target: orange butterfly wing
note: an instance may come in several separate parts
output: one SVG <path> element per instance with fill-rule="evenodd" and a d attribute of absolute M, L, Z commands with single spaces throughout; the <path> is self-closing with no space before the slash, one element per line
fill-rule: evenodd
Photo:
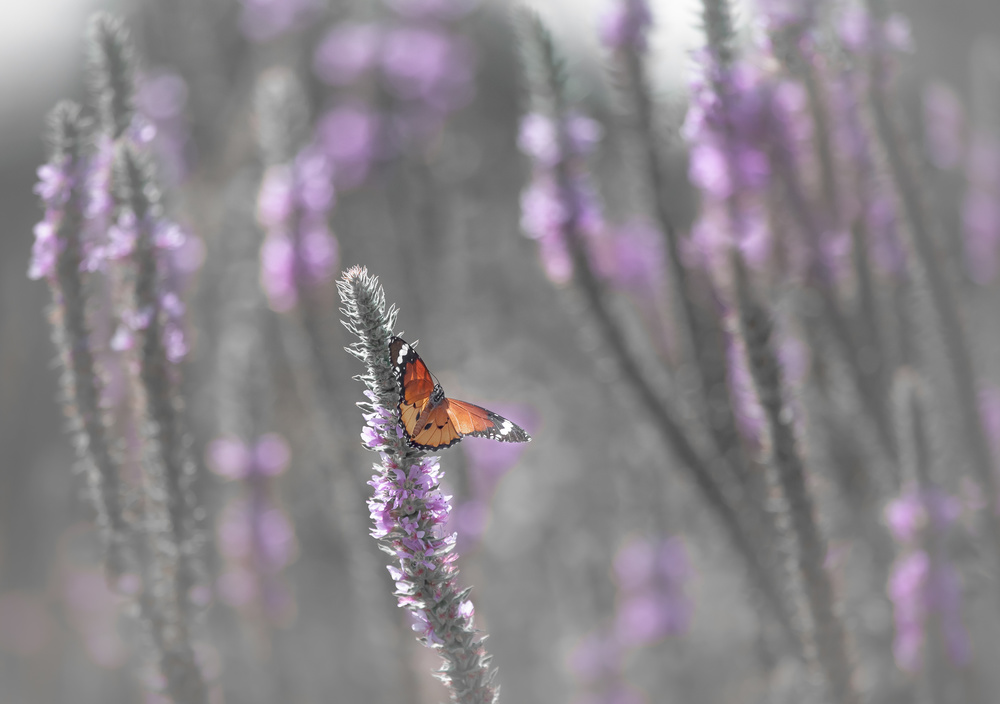
<path fill-rule="evenodd" d="M 398 385 L 400 398 L 398 408 L 401 422 L 409 439 L 413 438 L 417 434 L 417 424 L 419 417 L 427 405 L 434 387 L 434 382 L 428 369 L 410 345 L 398 337 L 393 337 L 390 347 L 391 359 L 394 366 Z"/>
<path fill-rule="evenodd" d="M 399 415 L 409 444 L 420 449 L 437 450 L 452 446 L 468 435 L 486 437 L 505 442 L 528 442 L 531 438 L 524 430 L 510 421 L 488 410 L 467 402 L 446 398 L 440 386 L 436 384 L 428 369 L 411 345 L 398 337 L 393 337 L 390 346 L 391 361 L 394 366 L 399 389 Z"/>
<path fill-rule="evenodd" d="M 406 429 L 410 445 L 422 449 L 437 450 L 449 447 L 460 441 L 465 434 L 458 429 L 453 421 L 448 409 L 450 400 L 446 399 L 443 403 L 430 408 L 420 417 L 416 434 Z"/>
<path fill-rule="evenodd" d="M 447 399 L 447 412 L 454 425 L 462 435 L 485 437 L 504 442 L 527 442 L 531 440 L 527 432 L 512 422 L 493 412 L 476 405 L 467 402 L 454 399 Z"/>

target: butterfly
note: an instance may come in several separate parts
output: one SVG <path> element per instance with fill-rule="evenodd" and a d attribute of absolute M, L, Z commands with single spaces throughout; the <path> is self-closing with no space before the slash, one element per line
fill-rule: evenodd
<path fill-rule="evenodd" d="M 398 407 L 400 419 L 409 445 L 422 450 L 438 450 L 452 446 L 466 436 L 486 437 L 503 442 L 528 442 L 532 439 L 521 427 L 493 412 L 471 403 L 446 397 L 441 386 L 434 378 L 412 345 L 395 335 L 390 342 L 391 360 L 394 366 L 400 397 Z"/>

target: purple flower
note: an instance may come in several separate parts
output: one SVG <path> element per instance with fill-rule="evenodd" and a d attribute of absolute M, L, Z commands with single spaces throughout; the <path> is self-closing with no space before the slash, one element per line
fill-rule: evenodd
<path fill-rule="evenodd" d="M 316 0 L 241 0 L 243 11 L 240 18 L 240 28 L 249 39 L 259 42 L 265 42 L 303 25 L 307 19 L 320 8 Z"/>
<path fill-rule="evenodd" d="M 886 520 L 895 538 L 904 548 L 893 568 L 888 587 L 888 593 L 893 602 L 896 627 L 894 651 L 897 662 L 902 669 L 915 672 L 922 667 L 923 647 L 929 628 L 938 628 L 953 663 L 961 667 L 969 661 L 968 637 L 961 616 L 961 584 L 959 574 L 943 552 L 938 547 L 934 536 L 944 535 L 956 522 L 962 510 L 962 502 L 934 486 L 918 491 L 910 488 L 886 507 Z M 933 622 L 928 618 L 935 613 L 939 618 Z"/>
<path fill-rule="evenodd" d="M 979 413 L 984 433 L 989 440 L 994 452 L 1000 454 L 1000 389 L 992 386 L 985 386 L 979 390 L 978 399 Z"/>
<path fill-rule="evenodd" d="M 966 173 L 968 184 L 961 211 L 964 237 L 966 268 L 971 278 L 980 285 L 986 285 L 996 277 L 998 250 L 1000 243 L 1000 141 L 995 136 L 978 133 L 973 135 L 967 158 Z"/>
<path fill-rule="evenodd" d="M 616 616 L 615 637 L 622 646 L 646 645 L 667 635 L 686 632 L 690 622 L 692 605 L 685 593 L 685 585 L 692 572 L 686 549 L 680 538 L 672 537 L 655 544 L 645 540 L 633 540 L 622 548 L 615 559 L 614 570 L 618 580 L 620 601 Z"/>
<path fill-rule="evenodd" d="M 308 283 L 316 284 L 325 282 L 330 280 L 338 259 L 338 246 L 325 220 L 304 225 L 307 229 L 301 234 L 300 252 L 305 276 Z"/>
<path fill-rule="evenodd" d="M 313 66 L 316 75 L 329 85 L 349 85 L 374 66 L 381 45 L 383 32 L 377 25 L 357 23 L 344 23 L 336 26 L 328 32 L 319 45 L 314 55 Z"/>
<path fill-rule="evenodd" d="M 909 544 L 915 543 L 921 536 L 921 531 L 931 528 L 938 531 L 946 530 L 957 521 L 962 509 L 961 501 L 937 488 L 931 488 L 920 491 L 911 488 L 903 493 L 900 497 L 890 502 L 885 509 L 886 522 L 898 543 Z"/>
<path fill-rule="evenodd" d="M 569 216 L 567 205 L 560 199 L 556 185 L 550 178 L 536 178 L 521 195 L 521 226 L 526 235 L 537 240 L 543 240 L 550 237 L 558 237 Z"/>
<path fill-rule="evenodd" d="M 67 203 L 73 183 L 73 177 L 69 170 L 69 158 L 64 158 L 58 163 L 50 163 L 44 164 L 38 168 L 37 173 L 39 180 L 33 190 L 40 197 L 47 208 L 59 208 Z"/>
<path fill-rule="evenodd" d="M 646 0 L 614 0 L 614 4 L 609 9 L 602 18 L 599 32 L 602 43 L 610 49 L 617 50 L 628 48 L 643 51 L 647 48 L 647 37 L 652 24 L 652 15 Z"/>
<path fill-rule="evenodd" d="M 960 162 L 964 148 L 963 139 L 964 113 L 960 99 L 950 87 L 943 83 L 935 82 L 924 88 L 923 96 L 925 138 L 928 155 L 932 163 L 939 169 L 948 170 L 955 168 Z"/>
<path fill-rule="evenodd" d="M 111 191 L 111 181 L 112 167 L 114 160 L 114 141 L 108 136 L 102 134 L 97 141 L 95 154 L 92 159 L 88 176 L 88 196 L 86 212 L 87 219 L 98 220 L 109 218 L 112 212 L 114 203 Z"/>
<path fill-rule="evenodd" d="M 608 265 L 609 275 L 623 288 L 654 299 L 662 293 L 666 264 L 663 235 L 659 230 L 645 220 L 632 220 L 614 229 L 610 235 L 612 249 Z"/>
<path fill-rule="evenodd" d="M 322 284 L 330 279 L 338 258 L 338 245 L 327 224 L 328 211 L 334 204 L 333 165 L 329 157 L 315 146 L 309 146 L 300 152 L 292 164 L 272 166 L 265 174 L 258 199 L 258 219 L 269 232 L 261 248 L 261 282 L 272 308 L 280 312 L 288 311 L 298 303 L 300 287 Z"/>
<path fill-rule="evenodd" d="M 381 128 L 379 117 L 366 106 L 359 103 L 353 103 L 340 106 L 329 111 L 320 118 L 317 129 L 319 144 L 332 161 L 338 186 L 347 187 L 354 187 L 363 182 L 373 162 L 378 156 L 378 139 Z"/>
<path fill-rule="evenodd" d="M 245 477 L 250 461 L 250 454 L 242 441 L 233 437 L 217 438 L 211 442 L 207 450 L 207 464 L 217 474 L 228 479 L 239 479 Z"/>
<path fill-rule="evenodd" d="M 526 235 L 539 241 L 539 250 L 546 273 L 550 280 L 559 285 L 566 283 L 572 276 L 572 261 L 565 239 L 565 229 L 572 219 L 577 235 L 587 238 L 587 247 L 597 248 L 606 231 L 598 198 L 579 163 L 581 156 L 592 149 L 601 136 L 600 126 L 587 118 L 576 115 L 569 118 L 566 125 L 568 139 L 573 153 L 568 164 L 569 178 L 568 188 L 560 189 L 554 169 L 561 160 L 553 122 L 535 113 L 523 117 L 519 145 L 521 150 L 533 158 L 535 167 L 532 181 L 521 195 L 522 228 Z"/>
<path fill-rule="evenodd" d="M 642 589 L 653 580 L 655 572 L 656 558 L 655 548 L 649 541 L 636 539 L 628 542 L 620 549 L 615 558 L 613 566 L 619 587 L 623 592 L 630 593 L 638 591 Z"/>
<path fill-rule="evenodd" d="M 285 164 L 269 167 L 263 177 L 257 203 L 257 213 L 258 219 L 263 226 L 269 229 L 275 229 L 283 227 L 288 221 L 292 212 L 292 199 L 293 175 L 291 167 Z"/>
<path fill-rule="evenodd" d="M 274 236 L 266 239 L 261 248 L 261 281 L 271 306 L 275 311 L 286 312 L 295 307 L 298 299 L 295 277 L 295 256 L 292 244 L 286 237 Z"/>
<path fill-rule="evenodd" d="M 880 32 L 874 30 L 872 18 L 866 10 L 859 6 L 853 6 L 846 9 L 842 15 L 838 28 L 838 35 L 845 48 L 860 54 L 867 53 L 871 48 L 871 39 L 883 40 L 893 49 L 900 52 L 912 52 L 913 48 L 912 31 L 907 17 L 897 13 L 890 15 Z"/>
<path fill-rule="evenodd" d="M 291 562 L 297 550 L 294 532 L 288 519 L 281 510 L 267 502 L 262 506 L 252 505 L 249 500 L 237 499 L 228 503 L 222 512 L 217 529 L 219 550 L 226 558 L 236 562 L 247 561 L 268 572 L 276 572 Z"/>
<path fill-rule="evenodd" d="M 466 104 L 472 96 L 472 73 L 474 66 L 474 52 L 464 41 L 440 31 L 414 27 L 404 27 L 390 31 L 386 36 L 382 52 L 382 67 L 391 88 L 397 96 L 405 100 L 420 100 L 444 111 L 451 111 Z"/>
<path fill-rule="evenodd" d="M 56 225 L 46 219 L 35 225 L 34 230 L 35 239 L 33 245 L 28 274 L 30 279 L 35 280 L 42 278 L 53 278 L 56 274 L 56 265 L 61 246 L 56 234 Z"/>
<path fill-rule="evenodd" d="M 522 119 L 518 139 L 518 148 L 525 154 L 529 156 L 542 168 L 553 168 L 559 160 L 559 150 L 555 127 L 551 119 L 538 113 L 530 113 Z M 592 152 L 603 136 L 603 128 L 599 123 L 588 117 L 573 113 L 568 119 L 566 127 L 571 147 L 575 155 L 584 156 Z"/>
<path fill-rule="evenodd" d="M 287 443 L 282 436 L 276 433 L 269 433 L 260 437 L 253 451 L 254 466 L 260 475 L 268 477 L 280 476 L 287 468 L 291 457 L 290 450 Z"/>

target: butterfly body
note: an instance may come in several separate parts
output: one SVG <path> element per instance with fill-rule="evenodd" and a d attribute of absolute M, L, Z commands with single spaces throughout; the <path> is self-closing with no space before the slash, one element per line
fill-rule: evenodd
<path fill-rule="evenodd" d="M 503 442 L 528 442 L 531 438 L 525 431 L 512 422 L 482 407 L 460 400 L 448 398 L 440 384 L 435 381 L 424 363 L 410 344 L 398 337 L 393 337 L 390 346 L 391 358 L 394 366 L 400 397 L 398 408 L 400 420 L 408 443 L 413 447 L 425 450 L 438 450 L 452 446 L 466 436 L 488 437 Z"/>

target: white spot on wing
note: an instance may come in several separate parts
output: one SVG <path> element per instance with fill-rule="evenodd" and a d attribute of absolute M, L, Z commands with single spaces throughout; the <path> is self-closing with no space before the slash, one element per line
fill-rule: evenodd
<path fill-rule="evenodd" d="M 500 435 L 505 436 L 513 430 L 513 424 L 509 420 L 505 420 L 503 424 L 500 429 Z"/>
<path fill-rule="evenodd" d="M 402 365 L 410 349 L 408 344 L 404 344 L 400 349 L 396 362 L 397 365 Z"/>

